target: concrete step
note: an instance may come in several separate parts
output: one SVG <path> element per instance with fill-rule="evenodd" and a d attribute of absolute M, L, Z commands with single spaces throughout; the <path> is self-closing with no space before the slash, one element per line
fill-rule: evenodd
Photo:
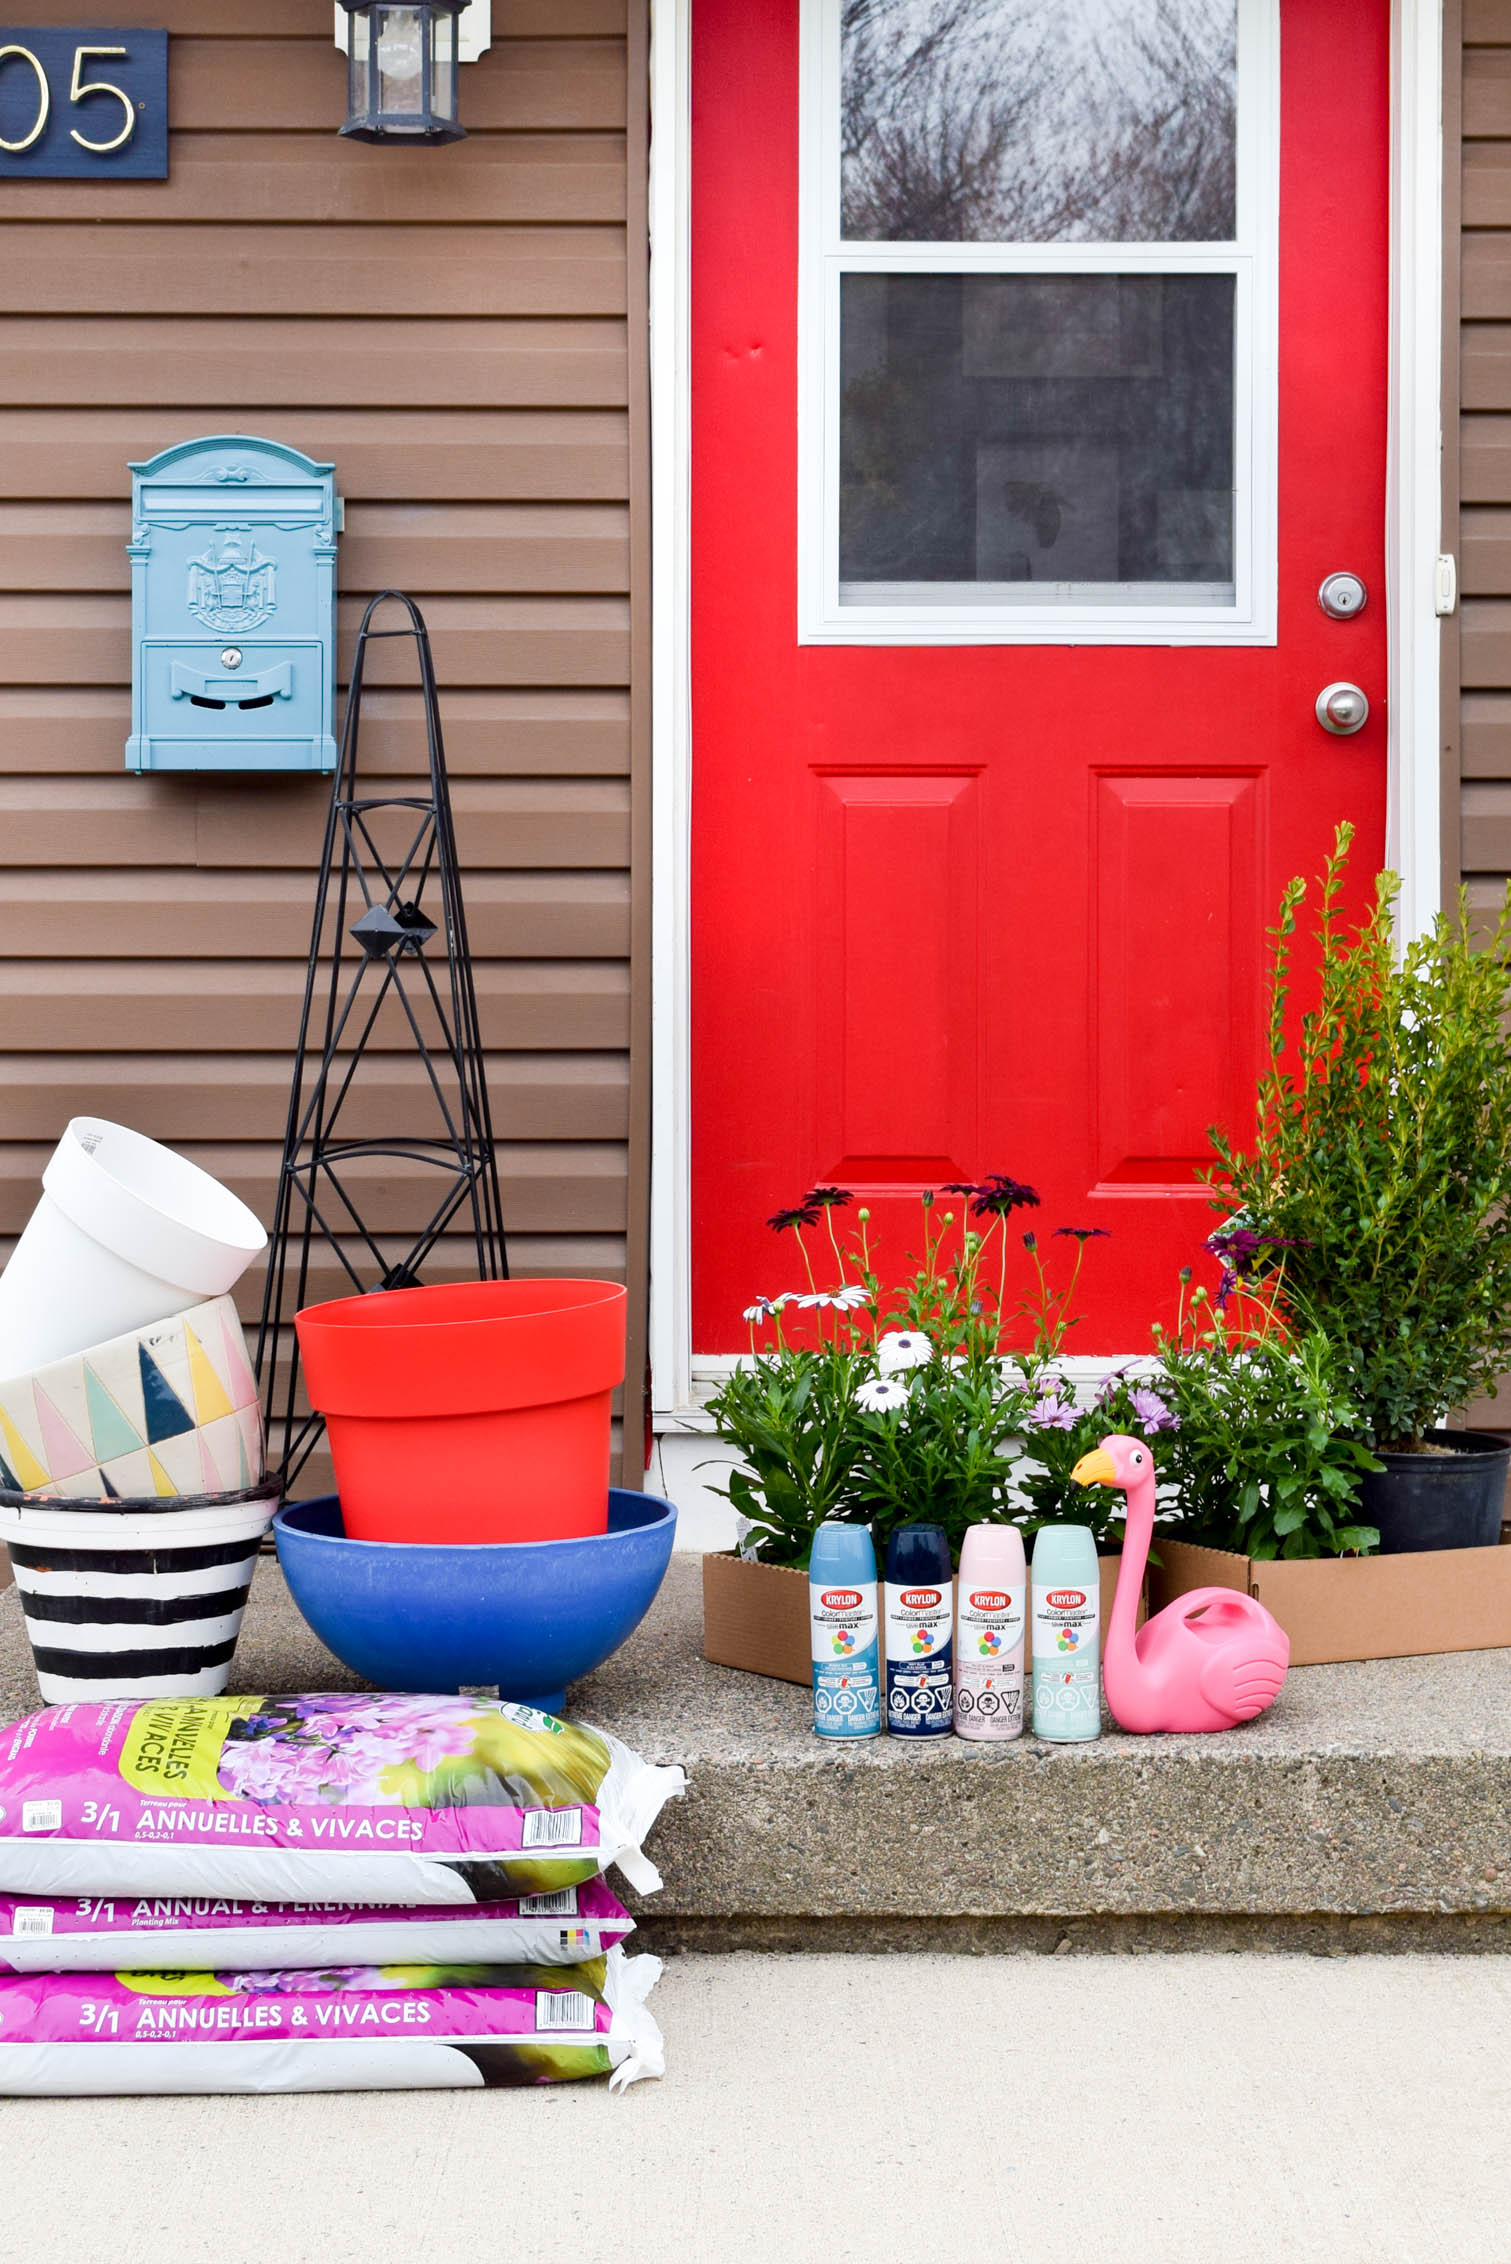
<path fill-rule="evenodd" d="M 847 1748 L 815 1739 L 801 1688 L 712 1666 L 701 1660 L 701 1561 L 677 1556 L 649 1620 L 619 1655 L 572 1692 L 572 1714 L 613 1731 L 647 1758 L 686 1766 L 689 1794 L 666 1810 L 650 1843 L 666 1888 L 643 1907 L 646 1946 L 1148 1948 L 1195 1946 L 1511 1948 L 1511 1650 L 1295 1670 L 1269 1717 L 1223 1736 L 1135 1738 L 1114 1732 L 1087 1746 L 1050 1746 L 1027 1736 L 1002 1747 L 878 1740 Z M 259 1567 L 233 1676 L 249 1692 L 358 1687 L 300 1620 L 274 1564 Z M 39 1704 L 14 1590 L 0 1596 L 0 1710 L 9 1721 Z"/>

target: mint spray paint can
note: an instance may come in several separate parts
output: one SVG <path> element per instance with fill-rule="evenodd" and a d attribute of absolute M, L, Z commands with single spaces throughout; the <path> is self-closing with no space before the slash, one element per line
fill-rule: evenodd
<path fill-rule="evenodd" d="M 874 1550 L 869 1532 L 859 1525 L 830 1521 L 818 1527 L 810 1555 L 809 1590 L 814 1719 L 815 1733 L 827 1738 L 861 1738 L 879 1735 L 881 1725 L 880 1676 L 878 1649 L 878 1596 Z"/>
<path fill-rule="evenodd" d="M 1043 1527 L 1035 1539 L 1031 1569 L 1033 1684 L 1033 1727 L 1036 1737 L 1054 1741 L 1090 1740 L 1100 1736 L 1100 1576 L 1095 1540 L 1090 1528 L 1075 1524 Z"/>
<path fill-rule="evenodd" d="M 886 1552 L 884 1603 L 888 1734 L 914 1737 L 945 1736 L 953 1731 L 953 1639 L 954 1591 L 949 1545 L 942 1526 L 918 1523 L 894 1528 Z"/>

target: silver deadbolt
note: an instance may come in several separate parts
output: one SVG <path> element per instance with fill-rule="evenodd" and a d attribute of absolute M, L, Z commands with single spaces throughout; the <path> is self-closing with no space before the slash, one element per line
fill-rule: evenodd
<path fill-rule="evenodd" d="M 241 667 L 243 660 L 243 651 L 234 645 L 229 645 L 220 652 L 220 662 L 222 667 L 229 671 L 235 671 Z"/>
<path fill-rule="evenodd" d="M 1367 601 L 1367 589 L 1361 578 L 1351 572 L 1330 573 L 1323 581 L 1318 592 L 1318 601 L 1323 611 L 1331 618 L 1340 620 L 1351 618 L 1362 611 Z"/>
<path fill-rule="evenodd" d="M 1341 736 L 1352 735 L 1362 728 L 1369 716 L 1369 702 L 1363 690 L 1352 683 L 1341 681 L 1327 685 L 1318 695 L 1315 706 L 1317 720 L 1328 733 Z"/>

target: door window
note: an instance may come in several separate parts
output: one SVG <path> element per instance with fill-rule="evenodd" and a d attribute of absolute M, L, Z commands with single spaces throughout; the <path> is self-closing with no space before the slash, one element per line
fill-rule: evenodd
<path fill-rule="evenodd" d="M 1270 642 L 1274 641 L 1276 0 L 805 0 L 800 569 L 801 636 L 818 642 Z"/>

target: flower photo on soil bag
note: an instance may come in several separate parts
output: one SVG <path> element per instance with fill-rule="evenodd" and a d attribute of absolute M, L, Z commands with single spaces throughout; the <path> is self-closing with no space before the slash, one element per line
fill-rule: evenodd
<path fill-rule="evenodd" d="M 273 1900 L 346 1899 L 404 1904 L 489 1902 L 580 1885 L 614 1863 L 641 1892 L 661 1885 L 640 1844 L 667 1799 L 685 1789 L 681 1769 L 650 1767 L 608 1734 L 500 1700 L 377 1692 L 198 1698 L 60 1706 L 16 1723 L 0 1744 L 0 1892 L 24 1895 L 215 1895 Z"/>

